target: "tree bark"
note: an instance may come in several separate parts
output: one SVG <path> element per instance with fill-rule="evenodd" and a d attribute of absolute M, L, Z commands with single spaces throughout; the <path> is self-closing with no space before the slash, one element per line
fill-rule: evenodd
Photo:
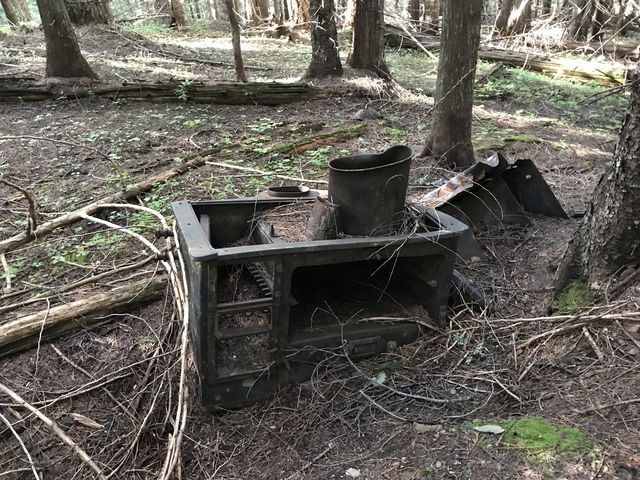
<path fill-rule="evenodd" d="M 79 78 L 94 79 L 98 78 L 82 55 L 78 43 L 77 38 L 63 0 L 37 0 L 37 5 L 39 10 L 46 41 L 46 78 Z"/>
<path fill-rule="evenodd" d="M 343 72 L 337 46 L 338 45 L 337 30 L 335 19 L 335 7 L 334 0 L 311 0 L 310 11 L 312 17 L 311 36 L 312 58 L 304 78 L 321 78 L 329 76 L 340 76 Z"/>
<path fill-rule="evenodd" d="M 430 136 L 421 155 L 429 154 L 442 158 L 447 166 L 454 167 L 468 166 L 474 163 L 474 154 L 471 142 L 471 131 L 474 83 L 480 32 L 480 26 L 483 2 L 479 0 L 445 0 L 443 16 L 442 39 L 438 68 L 433 123 Z"/>
<path fill-rule="evenodd" d="M 169 22 L 169 26 L 186 26 L 187 24 L 186 18 L 181 0 L 157 0 L 155 2 L 157 14 L 166 18 Z"/>
<path fill-rule="evenodd" d="M 384 59 L 384 40 L 382 31 L 382 27 L 384 23 L 384 4 L 383 0 L 356 0 L 355 5 L 355 17 L 353 29 L 353 49 L 351 54 L 350 63 L 353 68 L 368 70 L 373 72 L 384 79 L 390 79 L 390 74 Z"/>
<path fill-rule="evenodd" d="M 0 4 L 1 4 L 11 28 L 17 28 L 21 23 L 25 23 L 31 21 L 31 17 L 26 0 L 0 0 Z"/>
<path fill-rule="evenodd" d="M 558 273 L 558 286 L 562 288 L 570 279 L 579 278 L 583 280 L 591 287 L 603 286 L 610 276 L 628 265 L 634 265 L 640 262 L 640 222 L 637 215 L 640 210 L 640 65 L 635 72 L 635 78 L 631 83 L 632 89 L 629 107 L 625 116 L 613 157 L 613 162 L 601 178 L 594 192 L 590 206 L 568 249 Z"/>
<path fill-rule="evenodd" d="M 234 7 L 233 0 L 225 0 L 225 3 L 232 33 L 232 43 L 234 56 L 234 60 L 236 76 L 236 80 L 243 82 L 247 82 L 247 78 L 242 56 L 241 47 L 240 31 L 238 17 Z"/>
<path fill-rule="evenodd" d="M 108 0 L 64 0 L 71 22 L 75 25 L 108 24 L 113 22 L 113 16 L 110 5 Z"/>

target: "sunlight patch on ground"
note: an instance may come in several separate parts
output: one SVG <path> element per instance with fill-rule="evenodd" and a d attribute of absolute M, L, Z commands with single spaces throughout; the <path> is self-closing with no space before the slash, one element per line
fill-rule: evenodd
<path fill-rule="evenodd" d="M 186 70 L 178 69 L 179 64 L 172 61 L 154 57 L 134 57 L 127 61 L 123 61 L 100 57 L 95 57 L 99 59 L 99 63 L 105 66 L 121 70 L 120 75 L 133 74 L 138 74 L 143 72 L 148 73 L 154 76 L 163 76 L 173 78 L 194 80 L 201 79 L 198 75 Z M 162 66 L 157 64 L 164 64 L 167 66 Z"/>

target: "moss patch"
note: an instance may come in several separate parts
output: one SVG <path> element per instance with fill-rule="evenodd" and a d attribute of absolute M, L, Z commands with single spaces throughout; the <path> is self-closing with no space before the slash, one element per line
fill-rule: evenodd
<path fill-rule="evenodd" d="M 558 293 L 552 303 L 551 312 L 555 315 L 572 315 L 591 304 L 594 301 L 593 294 L 585 284 L 580 282 L 571 282 L 562 290 Z"/>
<path fill-rule="evenodd" d="M 580 429 L 574 427 L 558 426 L 547 420 L 539 417 L 523 417 L 525 418 L 493 421 L 475 421 L 474 425 L 489 424 L 501 425 L 505 430 L 499 441 L 499 446 L 508 449 L 513 449 L 525 452 L 538 459 L 550 458 L 573 459 L 587 456 L 593 452 L 595 445 Z"/>

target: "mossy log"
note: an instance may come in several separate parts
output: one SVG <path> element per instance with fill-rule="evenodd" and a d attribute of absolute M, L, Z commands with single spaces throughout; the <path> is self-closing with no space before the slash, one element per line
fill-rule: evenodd
<path fill-rule="evenodd" d="M 544 55 L 531 54 L 493 47 L 480 45 L 477 56 L 481 59 L 492 62 L 500 62 L 505 65 L 518 67 L 552 76 L 594 81 L 606 85 L 616 85 L 625 83 L 627 75 L 627 68 L 614 68 L 593 62 L 580 59 L 554 58 Z M 436 50 L 440 49 L 440 40 L 439 36 L 414 33 L 412 38 L 408 37 L 401 29 L 392 25 L 385 24 L 384 28 L 386 44 L 396 48 L 406 48 Z M 417 43 L 421 44 L 422 48 Z"/>
<path fill-rule="evenodd" d="M 0 102 L 56 100 L 63 98 L 71 99 L 101 97 L 113 100 L 123 99 L 138 100 L 161 103 L 182 102 L 235 105 L 258 105 L 273 106 L 330 97 L 335 92 L 300 83 L 255 82 L 251 83 L 232 82 L 209 84 L 181 82 L 183 83 L 169 83 L 131 84 L 100 86 L 69 86 L 55 85 L 49 86 L 29 84 L 25 85 L 14 85 L 8 84 L 0 85 Z"/>
<path fill-rule="evenodd" d="M 41 341 L 59 337 L 67 333 L 98 324 L 104 322 L 108 315 L 129 310 L 135 306 L 143 305 L 162 297 L 166 289 L 167 283 L 165 277 L 159 277 L 150 281 L 148 279 L 129 284 L 117 290 L 99 293 L 82 299 L 16 318 L 0 325 L 0 358 L 11 354 L 28 349 L 36 345 Z"/>

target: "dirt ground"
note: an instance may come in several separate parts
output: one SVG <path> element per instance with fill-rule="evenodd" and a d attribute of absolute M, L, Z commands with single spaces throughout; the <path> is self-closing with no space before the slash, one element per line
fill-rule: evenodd
<path fill-rule="evenodd" d="M 623 94 L 589 103 L 600 87 L 566 82 L 515 70 L 504 70 L 477 88 L 473 138 L 480 158 L 498 149 L 510 158 L 532 158 L 571 218 L 566 220 L 531 215 L 528 226 L 498 225 L 478 233 L 484 258 L 458 266 L 492 298 L 493 312 L 479 312 L 460 306 L 451 309 L 447 331 L 425 329 L 419 341 L 354 365 L 337 363 L 317 372 L 309 382 L 282 389 L 252 407 L 208 415 L 200 408 L 194 369 L 189 369 L 189 411 L 180 464 L 183 479 L 318 479 L 343 478 L 390 479 L 550 479 L 637 478 L 640 464 L 639 360 L 640 340 L 636 286 L 631 285 L 615 300 L 602 299 L 580 312 L 591 317 L 549 317 L 554 273 L 602 172 L 610 160 L 627 98 Z M 269 147 L 352 126 L 351 115 L 363 106 L 364 99 L 349 95 L 276 107 L 146 103 L 97 99 L 0 104 L 0 174 L 33 193 L 43 222 L 185 161 L 191 155 L 218 144 L 224 146 L 212 161 L 234 164 L 312 181 L 325 178 L 327 160 L 349 153 L 381 150 L 401 142 L 420 152 L 430 125 L 429 109 L 435 69 L 418 85 L 411 69 L 429 70 L 419 55 L 389 50 L 388 60 L 406 94 L 393 100 L 382 97 L 368 100 L 385 118 L 365 123 L 361 132 L 305 152 L 276 154 Z M 167 292 L 166 299 L 112 316 L 93 329 L 84 329 L 0 360 L 0 381 L 59 424 L 112 479 L 155 478 L 162 465 L 173 420 L 179 364 L 176 347 L 178 328 Z M 10 252 L 1 278 L 0 315 L 3 325 L 16 317 L 87 297 L 97 291 L 115 291 L 129 280 L 161 275 L 154 262 L 66 292 L 60 288 L 86 277 L 144 260 L 151 252 L 122 233 L 82 221 Z M 232 73 L 228 37 L 201 32 L 163 33 L 163 46 L 129 32 L 93 28 L 79 34 L 89 61 L 105 81 L 230 80 Z M 0 426 L 0 478 L 33 478 L 19 435 L 44 479 L 93 478 L 93 473 L 44 425 L 8 397 L 1 396 L 0 412 L 15 425 L 15 434 Z M 270 185 L 293 182 L 208 164 L 167 181 L 138 198 L 141 203 L 169 215 L 171 201 L 232 198 L 256 195 Z M 571 456 L 504 446 L 499 437 L 476 432 L 473 424 L 525 417 L 542 417 L 560 426 L 578 427 L 594 443 Z M 309 45 L 253 35 L 245 40 L 246 63 L 258 68 L 251 79 L 299 78 L 309 58 Z M 41 33 L 0 36 L 0 80 L 40 80 L 45 65 Z M 27 202 L 21 192 L 0 183 L 0 240 L 25 231 L 28 216 Z M 409 196 L 429 190 L 452 175 L 426 157 L 413 163 Z M 158 223 L 147 214 L 112 210 L 99 216 L 152 238 Z M 227 63 L 221 66 L 176 59 L 174 53 Z M 28 302 L 43 291 L 52 295 Z"/>

